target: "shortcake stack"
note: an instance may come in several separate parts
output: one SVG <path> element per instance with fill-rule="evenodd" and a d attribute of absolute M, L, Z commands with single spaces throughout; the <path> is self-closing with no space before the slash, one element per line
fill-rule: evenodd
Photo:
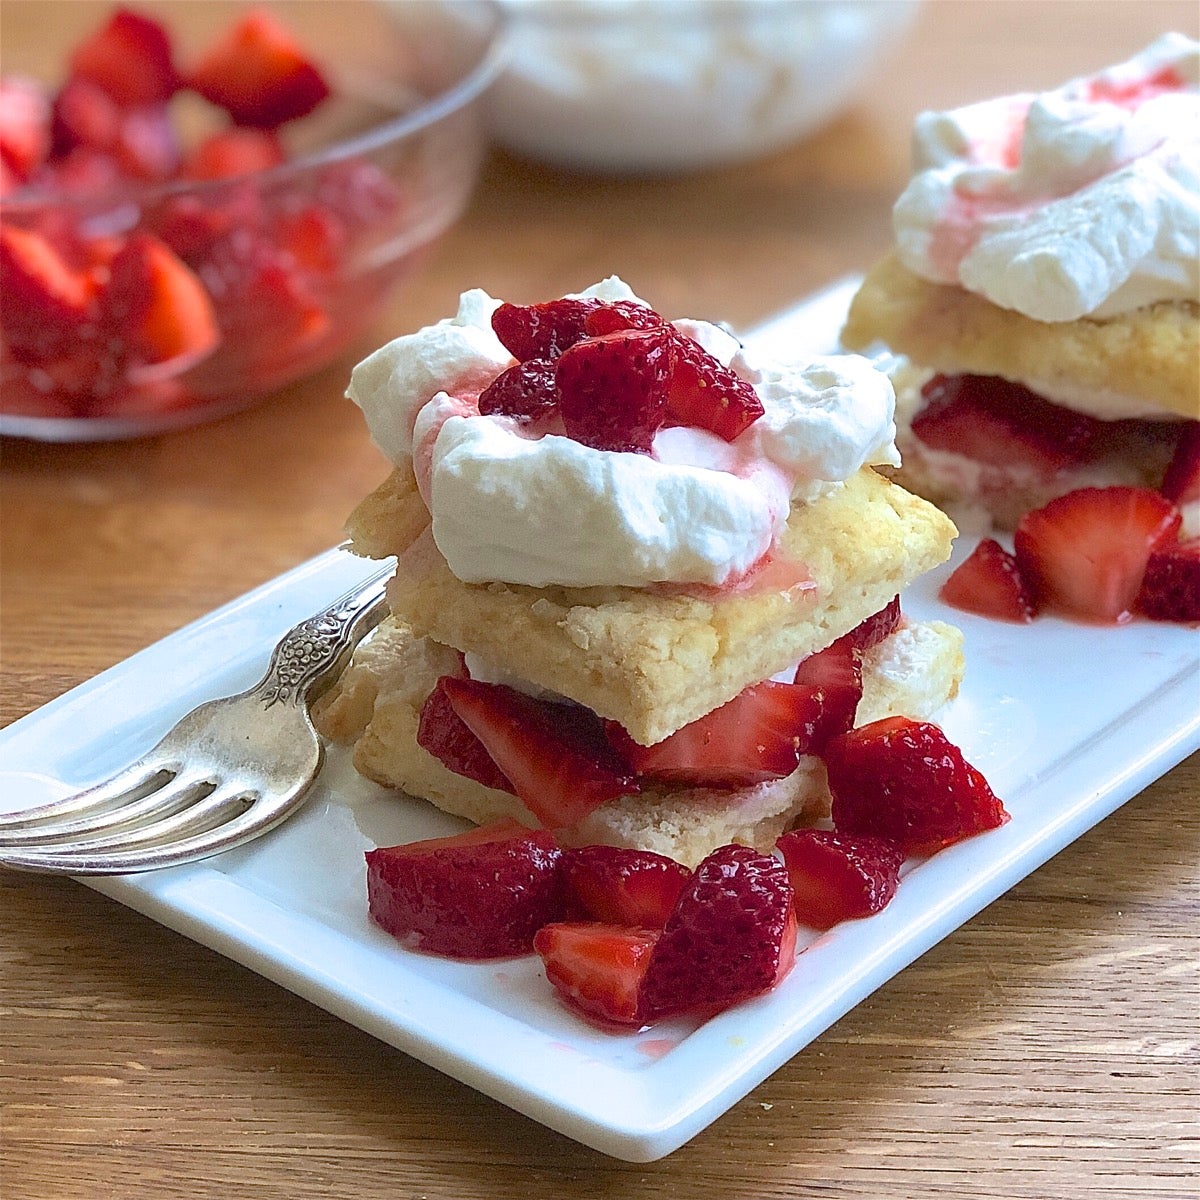
<path fill-rule="evenodd" d="M 1021 94 L 917 118 L 914 139 L 914 174 L 894 208 L 895 251 L 869 273 L 852 305 L 842 341 L 852 350 L 887 350 L 902 357 L 894 372 L 903 468 L 896 479 L 948 509 L 965 529 L 1014 528 L 1023 513 L 1077 488 L 1119 485 L 1156 488 L 1192 472 L 1185 466 L 1200 450 L 1200 43 L 1169 33 L 1128 61 L 1040 95 Z M 1181 503 L 1188 535 L 1200 534 L 1200 509 L 1167 485 L 1168 498 Z"/>
<path fill-rule="evenodd" d="M 352 743 L 360 772 L 481 824 L 505 816 L 554 829 L 561 843 L 603 843 L 655 850 L 689 864 L 732 840 L 770 849 L 784 828 L 829 811 L 821 746 L 851 725 L 887 715 L 928 716 L 956 692 L 962 670 L 961 635 L 949 625 L 908 621 L 897 597 L 914 578 L 947 559 L 955 529 L 948 517 L 871 469 L 896 463 L 893 389 L 885 376 L 856 355 L 789 363 L 758 361 L 721 328 L 699 321 L 666 321 L 615 278 L 563 299 L 535 305 L 502 304 L 478 290 L 463 295 L 457 315 L 386 345 L 354 369 L 349 391 L 395 470 L 350 519 L 351 547 L 366 556 L 399 558 L 388 595 L 392 616 L 359 651 L 316 715 L 325 735 Z"/>

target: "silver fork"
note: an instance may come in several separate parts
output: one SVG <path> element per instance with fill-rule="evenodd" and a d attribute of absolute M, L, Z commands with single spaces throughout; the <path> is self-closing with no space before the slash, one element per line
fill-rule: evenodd
<path fill-rule="evenodd" d="M 0 814 L 0 866 L 46 873 L 93 875 L 139 872 L 195 861 L 241 845 L 277 826 L 300 806 L 323 763 L 324 750 L 307 711 L 319 685 L 331 682 L 353 648 L 386 615 L 385 584 L 395 565 L 389 565 L 289 631 L 275 647 L 266 674 L 252 689 L 205 703 L 188 713 L 144 756 L 108 780 L 61 800 L 22 811 Z"/>

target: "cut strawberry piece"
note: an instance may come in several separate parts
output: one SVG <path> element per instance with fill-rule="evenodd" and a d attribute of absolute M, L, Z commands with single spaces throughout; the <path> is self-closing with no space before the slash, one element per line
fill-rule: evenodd
<path fill-rule="evenodd" d="M 564 915 L 560 852 L 550 832 L 529 830 L 508 820 L 455 836 L 372 850 L 366 853 L 369 911 L 376 923 L 411 948 L 458 958 L 496 958 L 528 953 L 537 930 Z"/>
<path fill-rule="evenodd" d="M 673 910 L 691 874 L 683 865 L 670 858 L 650 851 L 602 845 L 593 845 L 564 851 L 563 872 L 568 896 L 577 901 L 591 918 L 609 924 L 661 930 Z"/>
<path fill-rule="evenodd" d="M 599 721 L 587 709 L 540 701 L 504 685 L 444 677 L 440 682 L 457 714 L 480 740 L 526 806 L 548 829 L 573 825 L 604 802 L 638 791 L 636 781 L 626 772 L 606 742 Z"/>
<path fill-rule="evenodd" d="M 104 323 L 115 335 L 123 339 L 135 363 L 146 365 L 171 364 L 173 374 L 186 369 L 212 352 L 221 340 L 212 302 L 197 276 L 163 243 L 149 234 L 133 233 L 111 263 L 111 279 L 102 299 Z"/>
<path fill-rule="evenodd" d="M 832 799 L 832 820 L 838 832 L 851 837 L 876 836 L 896 844 L 907 855 L 928 855 L 955 842 L 1004 824 L 1009 816 L 981 773 L 968 763 L 937 725 L 893 716 L 869 723 L 831 740 L 823 751 Z"/>
<path fill-rule="evenodd" d="M 687 884 L 656 945 L 642 984 L 642 1011 L 647 1020 L 694 1009 L 716 1012 L 771 988 L 792 968 L 795 952 L 796 921 L 787 869 L 776 859 L 744 846 L 730 845 L 716 849 L 701 862 Z"/>
<path fill-rule="evenodd" d="M 380 237 L 385 234 L 404 206 L 405 196 L 396 182 L 375 164 L 360 157 L 333 162 L 320 170 L 314 194 L 315 202 L 337 216 L 349 232 Z"/>
<path fill-rule="evenodd" d="M 823 650 L 808 656 L 798 664 L 792 686 L 808 690 L 816 699 L 817 713 L 797 743 L 797 753 L 819 754 L 830 738 L 851 729 L 863 691 L 861 651 L 852 642 L 852 634 L 847 634 Z"/>
<path fill-rule="evenodd" d="M 1180 507 L 1189 503 L 1200 501 L 1200 420 L 1186 423 L 1179 435 L 1175 450 L 1165 473 L 1160 490 L 1163 495 Z"/>
<path fill-rule="evenodd" d="M 498 767 L 485 747 L 456 712 L 443 685 L 444 680 L 440 680 L 422 706 L 417 735 L 417 743 L 452 771 L 491 788 L 515 794 L 512 785 Z"/>
<path fill-rule="evenodd" d="M 620 1026 L 639 1027 L 646 1023 L 641 1004 L 642 985 L 658 936 L 658 932 L 642 929 L 620 928 L 593 922 L 560 922 L 546 925 L 534 936 L 534 948 L 543 961 L 547 978 L 568 1006 L 584 1016 Z"/>
<path fill-rule="evenodd" d="M 345 225 L 340 219 L 322 205 L 309 204 L 294 212 L 290 212 L 280 218 L 276 230 L 278 243 L 300 267 L 318 276 L 331 277 L 338 273 L 347 237 Z"/>
<path fill-rule="evenodd" d="M 1200 539 L 1191 539 L 1186 541 L 1164 545 L 1150 554 L 1137 603 L 1138 610 L 1152 619 L 1185 622 L 1200 621 Z"/>
<path fill-rule="evenodd" d="M 1105 433 L 1105 423 L 1066 407 L 1049 402 L 1028 389 L 998 377 L 970 375 L 952 376 L 936 375 L 922 389 L 925 406 L 912 421 L 912 432 L 921 442 L 934 449 L 959 454 L 978 462 L 1006 468 L 1019 462 L 1047 474 L 1088 459 Z"/>
<path fill-rule="evenodd" d="M 604 302 L 595 299 L 563 298 L 531 305 L 501 304 L 492 315 L 492 328 L 499 340 L 519 362 L 535 359 L 557 359 L 563 352 L 586 336 L 586 320 L 589 313 L 603 306 Z"/>
<path fill-rule="evenodd" d="M 52 153 L 56 158 L 80 145 L 111 153 L 117 144 L 122 116 L 122 109 L 107 92 L 95 84 L 83 79 L 70 79 L 59 91 L 54 100 L 52 121 L 53 139 Z"/>
<path fill-rule="evenodd" d="M 178 75 L 174 66 L 170 39 L 164 27 L 155 20 L 125 8 L 117 8 L 107 23 L 82 42 L 69 56 L 71 77 L 85 80 L 101 88 L 119 104 L 125 107 L 165 103 L 179 87 Z"/>
<path fill-rule="evenodd" d="M 277 166 L 285 161 L 285 153 L 274 131 L 236 127 L 214 133 L 199 143 L 182 166 L 182 176 L 193 179 L 224 179 L 250 174 Z"/>
<path fill-rule="evenodd" d="M 83 147 L 114 156 L 123 175 L 138 179 L 163 179 L 178 168 L 181 153 L 179 142 L 165 105 L 148 105 L 126 108 L 119 105 L 104 89 L 85 79 L 71 79 L 55 98 L 53 122 L 54 159 Z"/>
<path fill-rule="evenodd" d="M 525 421 L 533 421 L 557 411 L 557 394 L 555 382 L 555 362 L 543 359 L 528 359 L 505 370 L 479 395 L 479 412 L 483 415 L 506 415 Z"/>
<path fill-rule="evenodd" d="M 625 331 L 580 341 L 563 352 L 556 365 L 556 383 L 565 435 L 584 444 L 601 450 L 649 453 L 655 432 L 662 426 L 666 404 L 666 388 L 674 363 L 674 341 L 666 328 L 643 331 Z"/>
<path fill-rule="evenodd" d="M 208 100 L 227 111 L 236 124 L 272 128 L 308 114 L 331 93 L 325 79 L 287 29 L 269 12 L 258 9 L 250 11 L 213 45 L 188 75 L 188 84 Z"/>
<path fill-rule="evenodd" d="M 601 302 L 584 313 L 584 330 L 587 336 L 597 336 L 629 329 L 644 330 L 663 326 L 667 323 L 657 312 L 648 306 L 632 301 Z"/>
<path fill-rule="evenodd" d="M 143 106 L 122 111 L 113 150 L 125 174 L 133 178 L 145 180 L 160 180 L 172 175 L 178 170 L 181 158 L 181 148 L 167 109 L 162 106 Z"/>
<path fill-rule="evenodd" d="M 1165 541 L 1173 538 L 1180 523 L 1179 509 L 1154 490 L 1129 487 L 1083 488 L 1058 497 L 1040 509 L 1025 514 L 1018 525 L 1014 538 L 1017 563 L 1039 606 L 1076 618 L 1101 622 L 1125 621 L 1137 598 L 1150 553 Z"/>
<path fill-rule="evenodd" d="M 885 607 L 863 621 L 837 641 L 834 645 L 847 641 L 856 648 L 864 651 L 878 644 L 895 632 L 900 626 L 902 618 L 900 599 L 898 594 Z"/>
<path fill-rule="evenodd" d="M 668 389 L 667 409 L 670 423 L 705 429 L 731 442 L 763 414 L 764 408 L 753 386 L 739 377 L 710 354 L 694 339 L 676 333 L 674 366 Z"/>
<path fill-rule="evenodd" d="M 0 78 L 0 161 L 20 183 L 28 181 L 48 157 L 51 143 L 51 108 L 49 100 L 40 84 L 21 77 Z"/>
<path fill-rule="evenodd" d="M 939 591 L 940 598 L 948 604 L 959 609 L 1000 620 L 1029 623 L 1037 613 L 1034 598 L 1019 568 L 1016 557 L 1005 550 L 993 538 L 982 539 L 969 556 L 952 572 Z"/>
<path fill-rule="evenodd" d="M 777 842 L 792 884 L 797 917 L 800 923 L 814 929 L 826 930 L 845 920 L 862 918 L 881 911 L 893 899 L 899 883 L 899 871 L 904 859 L 902 852 L 892 843 L 876 837 L 852 837 L 831 831 L 802 829 L 784 833 Z"/>

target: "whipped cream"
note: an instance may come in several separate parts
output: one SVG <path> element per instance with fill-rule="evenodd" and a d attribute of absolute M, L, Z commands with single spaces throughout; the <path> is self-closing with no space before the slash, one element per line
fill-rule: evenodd
<path fill-rule="evenodd" d="M 784 528 L 793 502 L 812 500 L 868 465 L 897 465 L 893 388 L 886 376 L 855 355 L 788 363 L 756 359 L 719 326 L 691 320 L 675 324 L 756 389 L 766 412 L 731 443 L 701 429 L 674 427 L 658 431 L 650 454 L 601 451 L 552 432 L 534 438 L 511 417 L 478 414 L 478 394 L 514 361 L 490 328 L 498 301 L 477 289 L 463 294 L 456 316 L 390 342 L 354 368 L 347 394 L 363 411 L 374 441 L 394 463 L 410 461 L 431 516 L 433 537 L 453 573 L 464 582 L 503 582 L 536 586 L 644 586 L 656 583 L 723 585 L 745 574 L 761 559 Z M 577 294 L 607 300 L 638 300 L 615 276 Z"/>
<path fill-rule="evenodd" d="M 893 209 L 898 252 L 907 269 L 934 282 L 960 285 L 997 305 L 1045 322 L 1070 321 L 1084 316 L 1107 317 L 1161 301 L 1200 299 L 1200 43 L 1179 34 L 1167 34 L 1130 60 L 1041 95 L 1021 94 L 917 118 L 914 134 L 914 177 Z"/>

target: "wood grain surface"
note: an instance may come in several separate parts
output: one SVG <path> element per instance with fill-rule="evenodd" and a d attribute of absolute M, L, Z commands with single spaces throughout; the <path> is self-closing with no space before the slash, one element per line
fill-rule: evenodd
<path fill-rule="evenodd" d="M 224 1197 L 489 1200 L 508 1197 L 693 1197 L 710 1200 L 806 1197 L 1104 1199 L 1198 1195 L 1200 760 L 1193 756 L 877 992 L 680 1151 L 653 1165 L 626 1165 L 574 1144 L 396 1051 L 230 962 L 69 880 L 0 875 L 0 1195 L 5 1200 Z M 889 205 L 906 177 L 908 133 L 914 113 L 1007 91 L 1042 87 L 1125 56 L 1170 27 L 1198 34 L 1194 3 L 926 2 L 909 39 L 895 47 L 845 114 L 807 142 L 747 167 L 672 179 L 590 179 L 492 154 L 469 212 L 443 242 L 427 273 L 395 303 L 356 352 L 449 312 L 460 289 L 477 284 L 512 300 L 540 300 L 617 271 L 663 311 L 712 315 L 744 328 L 877 257 L 890 242 Z M 0 721 L 9 722 L 189 621 L 335 543 L 347 510 L 386 470 L 342 392 L 354 354 L 242 415 L 180 434 L 112 445 L 55 446 L 6 440 L 0 448 Z M 50 26 L 78 18 L 77 6 L 4 0 L 0 7 L 2 67 L 43 51 Z M 327 21 L 330 4 L 311 8 L 310 20 Z"/>

